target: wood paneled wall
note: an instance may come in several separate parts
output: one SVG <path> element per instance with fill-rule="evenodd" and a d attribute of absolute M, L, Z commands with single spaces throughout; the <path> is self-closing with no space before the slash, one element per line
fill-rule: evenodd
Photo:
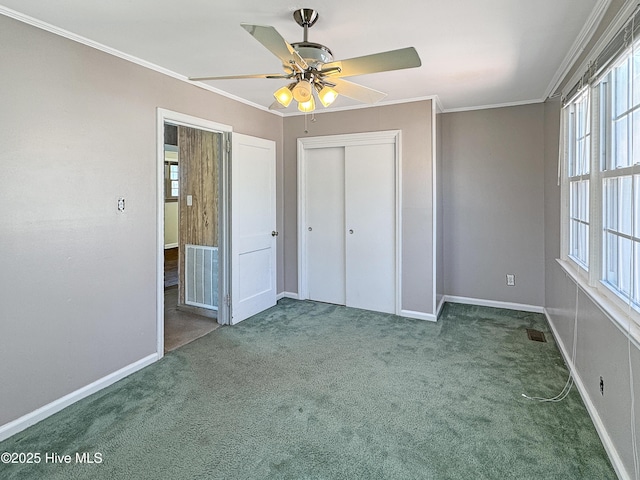
<path fill-rule="evenodd" d="M 219 166 L 221 154 L 221 134 L 180 126 L 178 130 L 179 168 L 180 173 L 179 216 L 179 303 L 184 304 L 185 295 L 184 286 L 185 244 L 190 244 L 208 246 L 218 246 L 219 218 Z M 187 206 L 187 195 L 192 196 L 192 206 Z"/>

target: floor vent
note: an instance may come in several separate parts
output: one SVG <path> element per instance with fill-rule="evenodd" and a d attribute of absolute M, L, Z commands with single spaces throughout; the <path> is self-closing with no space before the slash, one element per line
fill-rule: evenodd
<path fill-rule="evenodd" d="M 527 335 L 530 340 L 540 342 L 546 342 L 545 334 L 541 331 L 533 329 L 527 329 Z"/>

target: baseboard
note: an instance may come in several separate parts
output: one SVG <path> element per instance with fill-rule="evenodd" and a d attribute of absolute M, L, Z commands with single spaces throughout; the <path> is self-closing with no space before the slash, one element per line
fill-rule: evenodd
<path fill-rule="evenodd" d="M 409 310 L 404 310 L 404 309 L 400 311 L 399 316 L 415 319 L 436 322 L 437 318 L 435 315 L 422 312 L 413 311 Z"/>
<path fill-rule="evenodd" d="M 543 309 L 557 345 L 573 377 L 575 385 L 582 399 L 606 451 L 613 467 L 619 479 L 624 480 L 631 480 L 631 475 L 627 472 L 621 459 L 600 417 L 596 408 L 587 392 L 583 382 L 562 339 L 558 333 L 551 318 L 546 309 Z"/>
<path fill-rule="evenodd" d="M 276 300 L 279 300 L 283 298 L 288 298 L 298 300 L 299 298 L 298 293 L 288 292 L 282 292 L 278 294 L 277 293 Z"/>
<path fill-rule="evenodd" d="M 541 306 L 497 301 L 472 298 L 455 296 L 445 295 L 444 300 L 445 302 L 465 304 L 490 307 L 529 312 L 538 313 L 544 313 L 544 308 Z"/>
<path fill-rule="evenodd" d="M 0 442 L 50 416 L 60 411 L 70 405 L 102 389 L 153 363 L 159 359 L 158 355 L 154 353 L 98 380 L 64 396 L 40 408 L 4 425 L 0 426 Z"/>
<path fill-rule="evenodd" d="M 165 250 L 167 249 L 178 248 L 179 246 L 179 244 L 177 243 L 173 243 L 171 244 L 165 244 L 164 248 Z"/>

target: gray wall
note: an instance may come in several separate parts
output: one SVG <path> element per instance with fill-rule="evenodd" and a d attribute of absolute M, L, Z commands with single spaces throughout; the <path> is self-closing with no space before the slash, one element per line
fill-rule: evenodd
<path fill-rule="evenodd" d="M 274 116 L 0 15 L 2 106 L 0 110 L 0 162 L 2 169 L 0 224 L 0 366 L 0 426 L 156 351 L 156 230 L 157 208 L 156 175 L 156 107 L 160 107 L 231 125 L 236 131 L 277 141 L 279 183 L 282 178 L 282 118 Z M 117 197 L 126 197 L 126 213 L 116 214 Z M 278 183 L 278 212 L 283 210 L 282 184 Z M 284 258 L 281 243 L 277 248 L 280 261 Z M 283 228 L 282 214 L 278 218 L 278 230 Z"/>
<path fill-rule="evenodd" d="M 614 446 L 621 458 L 630 478 L 634 477 L 633 456 L 631 441 L 631 406 L 629 360 L 629 346 L 627 337 L 580 289 L 578 300 L 578 327 L 575 366 L 577 373 L 583 384 L 588 398 L 595 408 Z M 558 148 L 560 117 L 560 101 L 545 103 L 545 304 L 548 316 L 570 358 L 573 347 L 574 320 L 576 304 L 576 285 L 555 260 L 560 254 L 560 189 L 557 184 Z M 631 348 L 632 367 L 634 371 L 635 396 L 640 399 L 640 381 L 637 376 L 640 371 L 640 354 L 637 347 L 632 343 Z M 599 389 L 600 375 L 605 381 L 605 396 L 601 395 Z M 640 419 L 640 405 L 636 404 L 635 416 Z"/>
<path fill-rule="evenodd" d="M 286 117 L 284 121 L 284 161 L 285 291 L 296 293 L 297 288 L 297 138 L 341 134 L 401 129 L 402 133 L 403 203 L 402 216 L 403 250 L 402 265 L 403 281 L 402 309 L 433 314 L 433 274 L 434 262 L 432 251 L 433 240 L 432 185 L 432 100 L 418 102 L 373 108 L 351 110 L 340 112 L 316 114 L 316 122 L 308 122 L 309 134 L 304 133 L 304 116 Z"/>
<path fill-rule="evenodd" d="M 543 307 L 544 302 L 544 188 L 543 179 L 544 157 L 544 105 L 532 105 L 442 114 L 444 164 L 443 169 L 444 269 L 445 293 L 449 295 Z M 516 274 L 516 286 L 506 287 L 506 273 Z"/>

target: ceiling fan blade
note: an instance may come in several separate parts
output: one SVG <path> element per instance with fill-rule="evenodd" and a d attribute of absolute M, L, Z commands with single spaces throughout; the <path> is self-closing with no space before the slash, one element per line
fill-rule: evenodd
<path fill-rule="evenodd" d="M 257 25 L 246 24 L 242 23 L 241 26 L 248 32 L 258 41 L 281 60 L 284 66 L 291 66 L 293 62 L 298 65 L 303 69 L 309 68 L 307 64 L 288 42 L 280 35 L 274 27 Z"/>
<path fill-rule="evenodd" d="M 341 95 L 365 103 L 373 104 L 381 100 L 387 96 L 387 94 L 373 89 L 338 78 L 332 77 L 328 81 L 335 85 L 334 89 Z"/>
<path fill-rule="evenodd" d="M 268 78 L 266 79 L 287 79 L 293 77 L 290 75 L 278 73 L 274 74 L 255 74 L 243 75 L 221 76 L 199 77 L 189 77 L 190 82 L 191 81 L 220 80 L 241 79 Z"/>
<path fill-rule="evenodd" d="M 421 61 L 414 47 L 409 47 L 401 49 L 395 50 L 327 63 L 322 66 L 322 70 L 332 69 L 337 67 L 336 73 L 327 73 L 332 77 L 346 77 L 388 71 L 417 67 L 421 66 Z"/>

